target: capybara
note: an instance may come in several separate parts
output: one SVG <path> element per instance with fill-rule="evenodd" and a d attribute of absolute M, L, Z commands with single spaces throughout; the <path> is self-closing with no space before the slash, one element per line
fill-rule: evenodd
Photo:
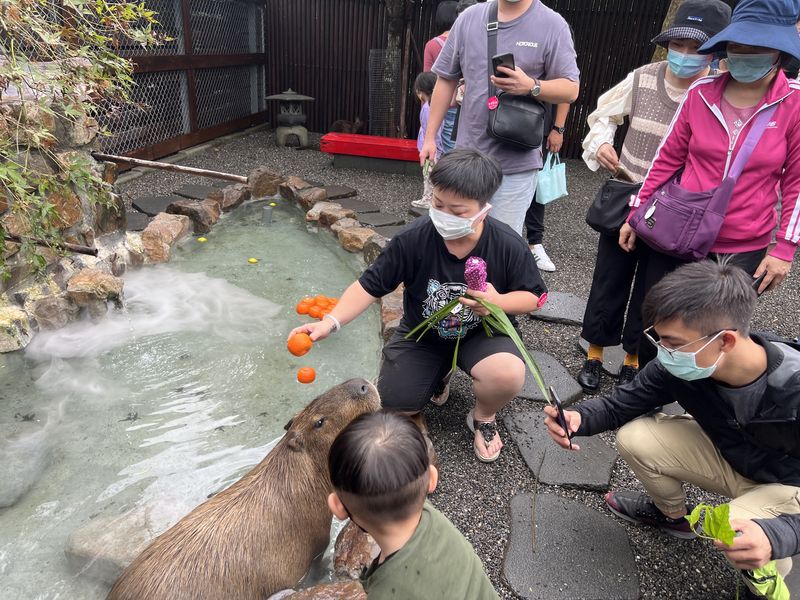
<path fill-rule="evenodd" d="M 287 424 L 285 436 L 261 462 L 236 483 L 196 508 L 147 547 L 120 576 L 108 595 L 108 600 L 262 600 L 282 589 L 294 587 L 307 570 L 314 557 L 324 550 L 329 541 L 331 514 L 326 504 L 330 486 L 327 458 L 333 440 L 348 423 L 361 414 L 379 409 L 380 401 L 376 387 L 362 379 L 352 379 L 331 389 L 315 399 Z"/>

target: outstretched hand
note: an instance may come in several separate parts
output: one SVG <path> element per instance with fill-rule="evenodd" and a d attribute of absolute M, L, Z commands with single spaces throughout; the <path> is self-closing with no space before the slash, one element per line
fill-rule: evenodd
<path fill-rule="evenodd" d="M 333 322 L 329 319 L 323 319 L 323 320 L 302 325 L 293 329 L 289 334 L 287 340 L 298 333 L 304 333 L 308 334 L 312 341 L 315 342 L 323 339 L 329 336 L 333 328 Z"/>
<path fill-rule="evenodd" d="M 544 406 L 544 412 L 546 415 L 544 422 L 551 438 L 562 448 L 569 449 L 570 441 L 567 434 L 558 422 L 558 414 L 557 409 L 553 406 Z M 565 410 L 564 415 L 570 434 L 574 434 L 580 428 L 581 420 L 581 415 L 577 411 Z M 575 451 L 580 450 L 580 446 L 573 442 L 571 450 Z"/>
<path fill-rule="evenodd" d="M 758 278 L 765 272 L 765 276 L 758 289 L 758 295 L 768 290 L 773 290 L 779 286 L 788 274 L 791 267 L 791 263 L 777 258 L 773 256 L 767 255 L 762 261 L 754 273 L 754 278 Z"/>

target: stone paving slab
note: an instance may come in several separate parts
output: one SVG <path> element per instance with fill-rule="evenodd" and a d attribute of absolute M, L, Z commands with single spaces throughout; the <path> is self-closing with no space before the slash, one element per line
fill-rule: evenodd
<path fill-rule="evenodd" d="M 358 194 L 357 190 L 351 187 L 342 185 L 330 185 L 322 187 L 325 189 L 328 199 L 332 200 L 348 198 L 355 196 Z"/>
<path fill-rule="evenodd" d="M 625 529 L 609 516 L 589 508 L 575 501 L 548 494 L 518 494 L 511 499 L 511 534 L 504 560 L 503 571 L 505 580 L 520 597 L 532 600 L 634 600 L 639 599 L 639 580 L 634 555 Z"/>
<path fill-rule="evenodd" d="M 167 207 L 174 202 L 181 199 L 181 197 L 172 195 L 173 196 L 148 196 L 137 198 L 132 201 L 132 206 L 138 211 L 152 217 L 161 212 L 166 212 Z"/>
<path fill-rule="evenodd" d="M 370 202 L 364 201 L 357 198 L 347 197 L 343 197 L 341 198 L 337 198 L 337 202 L 343 207 L 354 211 L 359 214 L 377 213 L 381 210 L 378 206 Z M 331 195 L 327 197 L 331 200 Z"/>
<path fill-rule="evenodd" d="M 126 229 L 129 231 L 143 231 L 147 226 L 151 220 L 149 216 L 141 212 L 135 211 L 130 211 L 126 213 L 126 220 L 127 224 Z"/>
<path fill-rule="evenodd" d="M 549 292 L 547 301 L 543 307 L 537 311 L 533 312 L 530 316 L 535 319 L 558 323 L 575 325 L 579 326 L 583 324 L 583 318 L 586 307 L 586 301 L 571 293 L 557 292 Z"/>
<path fill-rule="evenodd" d="M 413 218 L 417 218 L 426 216 L 430 213 L 428 209 L 411 206 L 408 211 L 408 212 Z"/>
<path fill-rule="evenodd" d="M 218 189 L 216 187 L 206 185 L 188 184 L 176 190 L 173 193 L 186 198 L 201 200 L 205 199 L 210 193 Z"/>
<path fill-rule="evenodd" d="M 617 452 L 598 436 L 574 438 L 581 448 L 580 452 L 571 452 L 557 446 L 549 436 L 543 421 L 545 416 L 539 408 L 531 411 L 511 414 L 504 418 L 504 423 L 517 445 L 526 463 L 538 480 L 545 484 L 600 491 L 608 491 Z"/>
<path fill-rule="evenodd" d="M 568 405 L 582 397 L 583 393 L 580 386 L 565 367 L 550 355 L 532 350 L 531 354 L 543 375 L 546 385 L 554 387 L 564 405 Z M 531 374 L 527 372 L 525 385 L 519 396 L 524 399 L 545 402 L 546 400 Z"/>
<path fill-rule="evenodd" d="M 405 219 L 390 214 L 377 212 L 379 213 L 358 213 L 357 218 L 364 226 L 371 227 L 375 227 L 396 226 L 405 224 Z"/>
<path fill-rule="evenodd" d="M 380 226 L 373 227 L 374 231 L 379 234 L 388 239 L 390 239 L 395 235 L 404 229 L 404 226 L 397 226 L 393 225 L 391 226 Z"/>
<path fill-rule="evenodd" d="M 617 377 L 624 360 L 626 354 L 621 345 L 604 348 L 603 363 L 603 371 L 607 374 L 613 377 Z M 589 342 L 580 337 L 578 341 L 578 346 L 585 356 L 588 352 Z"/>
<path fill-rule="evenodd" d="M 800 561 L 800 555 L 795 555 L 793 558 L 793 563 L 794 567 L 785 580 L 787 586 L 791 594 L 791 598 L 800 598 Z"/>

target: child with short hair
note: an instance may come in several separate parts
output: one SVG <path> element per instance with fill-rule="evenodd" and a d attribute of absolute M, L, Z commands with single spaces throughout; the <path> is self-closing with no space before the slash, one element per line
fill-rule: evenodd
<path fill-rule="evenodd" d="M 329 453 L 329 470 L 334 491 L 329 495 L 328 506 L 338 519 L 349 519 L 375 539 L 382 551 L 360 578 L 370 600 L 395 599 L 459 598 L 478 600 L 498 598 L 477 556 L 469 543 L 448 519 L 426 501 L 426 496 L 435 490 L 438 480 L 438 470 L 430 463 L 425 438 L 411 419 L 394 413 L 378 412 L 362 415 L 349 424 L 336 438 Z"/>
<path fill-rule="evenodd" d="M 428 215 L 417 219 L 394 236 L 377 260 L 345 291 L 332 311 L 321 321 L 296 327 L 290 335 L 305 331 L 315 341 L 323 339 L 364 312 L 373 302 L 403 285 L 403 318 L 394 336 L 385 344 L 378 386 L 384 408 L 416 416 L 430 400 L 441 406 L 450 391 L 447 383 L 457 342 L 457 365 L 472 378 L 476 405 L 467 415 L 467 425 L 472 432 L 472 444 L 478 460 L 491 463 L 499 457 L 503 444 L 498 434 L 495 415 L 523 389 L 527 370 L 519 350 L 510 338 L 499 333 L 489 336 L 480 321 L 488 309 L 464 294 L 493 303 L 512 316 L 534 312 L 546 289 L 525 241 L 507 225 L 489 216 L 489 199 L 501 183 L 502 172 L 496 161 L 474 149 L 457 149 L 444 155 L 432 169 L 433 203 Z M 487 267 L 487 291 L 468 290 L 464 273 L 466 260 L 472 256 L 483 258 Z M 457 297 L 461 304 L 417 341 L 405 337 L 412 329 Z"/>
<path fill-rule="evenodd" d="M 436 82 L 437 77 L 434 73 L 427 71 L 419 74 L 416 79 L 414 85 L 414 91 L 421 104 L 420 117 L 420 126 L 417 143 L 418 150 L 421 150 L 427 130 L 427 126 L 430 109 L 430 102 Z M 423 184 L 423 195 L 421 199 L 412 201 L 412 206 L 419 208 L 429 209 L 431 205 L 432 191 L 429 175 L 430 166 L 422 166 Z M 442 155 L 443 151 L 442 139 L 441 135 L 442 131 L 441 126 L 436 136 L 437 160 Z"/>

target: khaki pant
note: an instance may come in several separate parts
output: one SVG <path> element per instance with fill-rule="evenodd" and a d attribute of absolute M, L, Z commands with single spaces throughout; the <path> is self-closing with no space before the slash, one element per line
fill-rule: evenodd
<path fill-rule="evenodd" d="M 630 422 L 619 430 L 617 436 L 618 451 L 640 480 L 658 508 L 664 513 L 674 513 L 683 509 L 685 502 L 684 482 L 691 483 L 705 490 L 732 498 L 730 505 L 730 518 L 741 519 L 770 518 L 785 514 L 800 514 L 800 488 L 781 484 L 760 484 L 738 474 L 723 457 L 694 419 L 687 415 L 673 416 L 660 413 L 652 417 L 641 418 Z M 785 576 L 792 567 L 791 558 L 776 561 L 779 572 Z"/>

